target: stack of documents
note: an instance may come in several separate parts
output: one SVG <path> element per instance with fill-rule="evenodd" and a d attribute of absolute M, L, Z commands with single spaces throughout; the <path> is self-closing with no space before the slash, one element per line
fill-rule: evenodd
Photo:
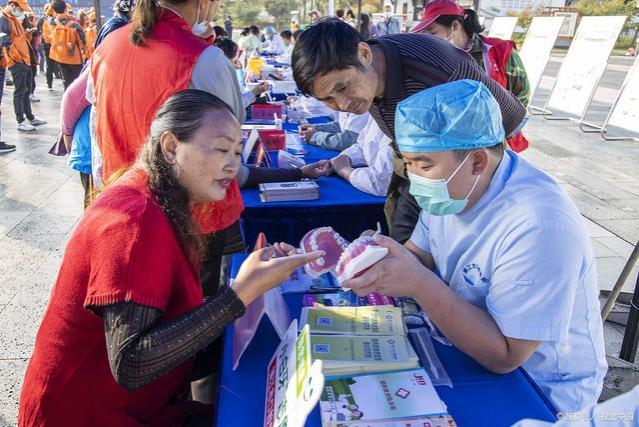
<path fill-rule="evenodd" d="M 406 336 L 406 330 L 403 323 L 401 308 L 388 305 L 381 306 L 337 307 L 306 307 L 302 309 L 300 325 L 308 324 L 311 332 L 311 358 L 322 360 L 322 371 L 326 376 L 359 374 L 419 368 L 419 359 Z"/>
<path fill-rule="evenodd" d="M 319 186 L 315 181 L 300 181 L 298 182 L 287 182 L 260 184 L 260 198 L 262 202 L 300 201 L 305 200 L 314 200 L 320 197 Z"/>

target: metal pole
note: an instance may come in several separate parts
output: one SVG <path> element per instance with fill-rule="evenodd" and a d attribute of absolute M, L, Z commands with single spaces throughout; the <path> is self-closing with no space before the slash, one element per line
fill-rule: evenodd
<path fill-rule="evenodd" d="M 639 242 L 638 242 L 624 267 L 611 292 L 606 301 L 601 313 L 603 321 L 605 321 L 613 307 L 624 285 L 634 266 L 639 259 Z"/>
<path fill-rule="evenodd" d="M 634 364 L 635 359 L 639 342 L 639 275 L 635 287 L 625 331 L 620 353 L 620 358 Z"/>
<path fill-rule="evenodd" d="M 357 15 L 357 27 L 359 30 L 361 20 L 362 6 L 362 0 L 358 0 L 358 4 L 357 9 L 358 10 Z"/>
<path fill-rule="evenodd" d="M 100 4 L 100 0 L 94 0 L 94 5 L 96 16 L 96 25 L 98 31 L 100 29 L 102 25 L 101 16 Z"/>

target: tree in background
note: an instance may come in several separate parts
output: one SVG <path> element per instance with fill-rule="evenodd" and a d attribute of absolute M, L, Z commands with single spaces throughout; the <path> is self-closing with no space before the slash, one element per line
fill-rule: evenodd
<path fill-rule="evenodd" d="M 305 24 L 309 22 L 307 14 L 312 10 L 316 9 L 325 14 L 327 10 L 328 0 L 226 0 L 218 17 L 229 15 L 233 17 L 235 27 L 240 28 L 252 25 L 264 26 L 271 25 L 281 30 L 290 28 L 291 11 L 299 10 L 300 24 Z M 363 0 L 362 5 L 362 13 L 371 13 L 381 11 L 381 0 Z M 341 8 L 345 10 L 352 9 L 357 15 L 357 1 L 335 0 L 335 9 Z"/>

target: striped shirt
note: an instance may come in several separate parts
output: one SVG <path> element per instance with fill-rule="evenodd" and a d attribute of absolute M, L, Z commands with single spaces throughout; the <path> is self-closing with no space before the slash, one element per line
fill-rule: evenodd
<path fill-rule="evenodd" d="M 525 107 L 509 92 L 489 77 L 470 55 L 445 40 L 426 34 L 396 34 L 367 41 L 371 45 L 377 45 L 383 50 L 386 61 L 386 84 L 384 96 L 375 100 L 369 111 L 384 133 L 393 140 L 393 148 L 398 151 L 394 141 L 395 129 L 395 113 L 398 102 L 425 89 L 456 80 L 471 79 L 484 83 L 496 99 L 500 107 L 506 135 L 511 135 L 520 129 L 526 114 Z"/>

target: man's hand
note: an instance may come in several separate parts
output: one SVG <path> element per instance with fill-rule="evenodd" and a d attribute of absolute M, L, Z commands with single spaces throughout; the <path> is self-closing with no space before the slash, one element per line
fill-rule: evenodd
<path fill-rule="evenodd" d="M 353 170 L 351 160 L 347 155 L 342 154 L 338 156 L 331 159 L 331 165 L 334 172 L 338 175 L 347 180 L 348 180 L 350 174 Z"/>
<path fill-rule="evenodd" d="M 255 86 L 252 91 L 254 95 L 256 98 L 263 93 L 267 92 L 269 90 L 270 86 L 268 82 L 262 82 Z"/>
<path fill-rule="evenodd" d="M 321 161 L 300 167 L 304 178 L 316 179 L 322 176 L 329 176 L 332 172 L 331 167 L 331 163 L 327 160 L 321 160 Z"/>
<path fill-rule="evenodd" d="M 301 139 L 302 138 L 308 142 L 310 142 L 312 137 L 317 131 L 316 127 L 312 125 L 308 124 L 303 124 L 302 126 L 301 124 L 299 131 Z"/>
<path fill-rule="evenodd" d="M 377 291 L 382 295 L 415 297 L 427 284 L 432 279 L 437 279 L 433 272 L 423 266 L 413 254 L 402 245 L 391 238 L 377 234 L 373 237 L 379 245 L 388 249 L 389 253 L 385 258 L 373 266 L 362 275 L 344 282 L 342 286 L 346 288 L 351 288 L 358 296 L 364 296 Z"/>

